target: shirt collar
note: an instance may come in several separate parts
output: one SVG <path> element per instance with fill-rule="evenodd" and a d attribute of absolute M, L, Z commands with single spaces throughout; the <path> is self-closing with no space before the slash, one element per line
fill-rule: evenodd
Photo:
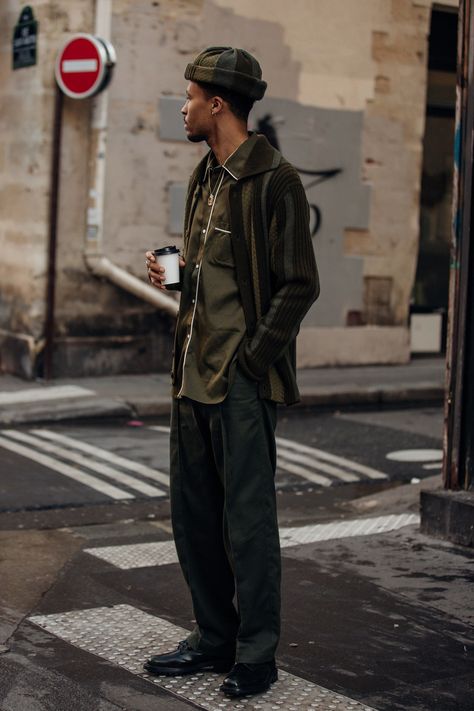
<path fill-rule="evenodd" d="M 222 166 L 218 164 L 215 156 L 212 151 L 209 154 L 202 182 L 208 179 L 208 174 L 210 170 L 214 170 L 222 167 L 236 180 L 240 179 L 245 171 L 247 161 L 251 153 L 258 138 L 257 134 L 253 132 L 249 132 L 249 137 L 242 143 L 238 147 L 226 160 Z"/>

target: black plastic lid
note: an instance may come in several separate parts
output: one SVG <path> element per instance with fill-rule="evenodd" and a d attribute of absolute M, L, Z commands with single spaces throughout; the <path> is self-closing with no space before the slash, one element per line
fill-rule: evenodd
<path fill-rule="evenodd" d="M 154 250 L 154 254 L 157 256 L 165 255 L 170 254 L 179 253 L 179 249 L 175 246 L 174 245 L 172 246 L 168 246 Z"/>

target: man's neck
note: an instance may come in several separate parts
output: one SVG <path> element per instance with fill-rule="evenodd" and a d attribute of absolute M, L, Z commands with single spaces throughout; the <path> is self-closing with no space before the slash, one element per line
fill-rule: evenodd
<path fill-rule="evenodd" d="M 240 130 L 226 134 L 221 132 L 210 138 L 207 142 L 215 156 L 219 164 L 223 165 L 230 155 L 232 155 L 242 143 L 248 139 L 248 131 L 246 125 Z"/>

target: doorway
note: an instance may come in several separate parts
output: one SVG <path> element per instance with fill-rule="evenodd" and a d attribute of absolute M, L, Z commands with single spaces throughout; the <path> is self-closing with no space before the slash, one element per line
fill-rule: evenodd
<path fill-rule="evenodd" d="M 420 235 L 418 261 L 411 310 L 412 353 L 441 353 L 445 348 L 448 303 L 451 226 L 453 159 L 453 149 L 455 121 L 457 39 L 457 12 L 455 8 L 435 5 L 432 10 L 429 41 L 428 78 L 425 131 L 423 143 L 423 156 L 420 207 Z"/>

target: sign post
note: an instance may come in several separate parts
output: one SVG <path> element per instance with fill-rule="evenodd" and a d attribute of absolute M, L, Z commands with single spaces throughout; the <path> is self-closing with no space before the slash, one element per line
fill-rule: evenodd
<path fill-rule="evenodd" d="M 57 225 L 60 179 L 60 157 L 63 95 L 76 99 L 83 99 L 95 96 L 109 84 L 116 61 L 116 54 L 112 45 L 107 41 L 89 34 L 79 33 L 68 39 L 58 54 L 55 67 L 56 91 L 54 119 L 50 201 L 47 282 L 43 377 L 47 380 L 51 380 L 53 373 L 54 331 L 55 325 L 55 288 L 57 237 Z"/>

